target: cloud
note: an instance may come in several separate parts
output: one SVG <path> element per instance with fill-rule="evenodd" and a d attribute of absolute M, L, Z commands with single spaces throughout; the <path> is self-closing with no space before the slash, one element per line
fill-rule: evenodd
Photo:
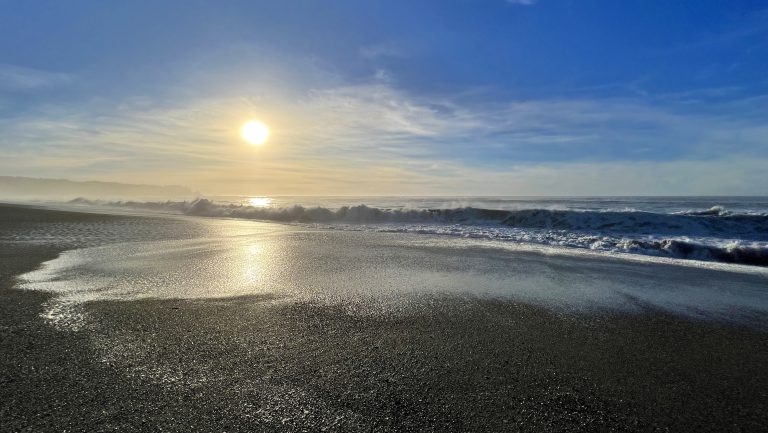
<path fill-rule="evenodd" d="M 6 64 L 0 64 L 0 90 L 23 91 L 59 86 L 68 83 L 72 80 L 72 76 L 64 73 L 52 72 Z"/>
<path fill-rule="evenodd" d="M 536 4 L 539 0 L 507 0 L 505 1 L 509 4 L 521 5 L 528 6 Z"/>
<path fill-rule="evenodd" d="M 374 83 L 313 90 L 305 100 L 289 109 L 301 122 L 301 134 L 293 138 L 297 141 L 305 140 L 306 148 L 311 149 L 310 143 L 322 142 L 328 148 L 334 148 L 348 157 L 357 153 L 369 156 L 373 153 L 425 158 L 450 158 L 473 162 L 492 161 L 501 164 L 511 161 L 532 163 L 545 161 L 592 160 L 672 160 L 684 158 L 714 158 L 737 153 L 766 155 L 763 136 L 767 133 L 759 100 L 738 100 L 720 104 L 714 112 L 708 104 L 692 105 L 689 100 L 676 104 L 665 99 L 663 104 L 655 101 L 632 99 L 556 99 L 496 102 L 468 101 L 458 97 L 413 96 L 387 83 Z"/>
<path fill-rule="evenodd" d="M 406 53 L 405 50 L 391 43 L 379 43 L 381 44 L 376 44 L 364 46 L 359 49 L 359 54 L 363 59 L 372 60 L 388 57 L 405 57 Z"/>
<path fill-rule="evenodd" d="M 325 83 L 309 89 L 286 91 L 270 86 L 270 93 L 256 88 L 240 88 L 228 95 L 217 90 L 210 95 L 168 99 L 139 97 L 56 106 L 48 105 L 12 118 L 0 119 L 1 172 L 8 174 L 124 181 L 140 178 L 151 183 L 183 184 L 207 193 L 323 194 L 755 194 L 766 179 L 759 165 L 768 161 L 764 99 L 756 96 L 711 104 L 694 102 L 688 97 L 590 99 L 586 98 L 490 101 L 479 95 L 422 95 L 410 93 L 385 80 L 354 84 Z M 269 124 L 273 133 L 268 145 L 256 149 L 245 145 L 239 137 L 239 124 L 253 116 Z"/>

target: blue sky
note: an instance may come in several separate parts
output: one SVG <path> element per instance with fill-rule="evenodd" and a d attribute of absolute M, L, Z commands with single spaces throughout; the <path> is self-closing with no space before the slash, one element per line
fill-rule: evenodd
<path fill-rule="evenodd" d="M 0 153 L 0 174 L 10 175 L 186 185 L 210 194 L 446 194 L 450 195 L 765 194 L 768 178 L 768 4 L 756 1 L 465 0 L 461 1 L 28 1 L 0 1 Z M 258 149 L 243 143 L 237 131 L 251 117 L 267 123 L 273 132 L 269 142 Z"/>

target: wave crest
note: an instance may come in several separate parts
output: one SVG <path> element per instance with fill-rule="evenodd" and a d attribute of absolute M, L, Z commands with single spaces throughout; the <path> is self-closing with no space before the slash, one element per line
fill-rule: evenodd
<path fill-rule="evenodd" d="M 703 211 L 672 214 L 665 214 L 630 210 L 624 211 L 559 210 L 545 209 L 498 210 L 468 207 L 447 209 L 383 209 L 364 205 L 344 206 L 336 209 L 296 206 L 280 208 L 264 207 L 219 203 L 203 198 L 188 202 L 103 202 L 79 198 L 69 202 L 73 204 L 89 204 L 172 211 L 195 216 L 242 218 L 284 222 L 373 224 L 378 223 L 446 223 L 479 224 L 495 223 L 510 227 L 553 230 L 584 231 L 607 233 L 726 236 L 755 240 L 768 240 L 768 215 L 746 214 L 733 214 L 719 206 Z"/>
<path fill-rule="evenodd" d="M 85 205 L 100 205 L 175 212 L 193 216 L 238 218 L 282 222 L 313 223 L 351 225 L 358 228 L 367 224 L 375 225 L 373 230 L 442 234 L 523 242 L 689 259 L 768 266 L 768 215 L 750 214 L 734 214 L 719 206 L 705 210 L 666 214 L 631 210 L 610 211 L 534 209 L 502 210 L 467 207 L 446 209 L 385 209 L 360 205 L 335 208 L 293 206 L 289 207 L 258 207 L 236 204 L 219 203 L 203 198 L 188 202 L 103 202 L 78 198 L 69 203 Z"/>

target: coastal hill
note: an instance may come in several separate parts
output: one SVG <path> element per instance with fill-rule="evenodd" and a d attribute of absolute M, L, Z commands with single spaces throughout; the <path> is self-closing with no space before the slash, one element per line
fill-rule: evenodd
<path fill-rule="evenodd" d="M 112 200 L 125 199 L 186 199 L 193 198 L 198 194 L 185 186 L 163 186 L 93 181 L 74 181 L 62 179 L 53 179 L 22 177 L 0 176 L 0 200 L 69 200 L 79 197 L 85 197 L 91 199 L 108 199 Z"/>

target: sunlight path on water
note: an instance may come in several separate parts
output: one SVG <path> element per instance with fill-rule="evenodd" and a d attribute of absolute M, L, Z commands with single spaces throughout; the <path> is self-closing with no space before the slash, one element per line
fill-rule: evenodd
<path fill-rule="evenodd" d="M 54 292 L 60 295 L 51 302 L 45 316 L 52 321 L 73 326 L 82 321 L 82 303 L 99 300 L 130 300 L 152 298 L 185 298 L 189 299 L 268 295 L 287 301 L 342 305 L 355 314 L 408 314 L 440 297 L 480 297 L 527 302 L 559 310 L 587 312 L 605 310 L 637 312 L 648 306 L 687 316 L 736 321 L 768 314 L 768 272 L 719 264 L 720 269 L 618 259 L 594 254 L 552 254 L 553 249 L 532 251 L 499 248 L 488 242 L 459 242 L 439 237 L 384 233 L 335 231 L 238 220 L 205 220 L 206 234 L 187 239 L 129 242 L 66 251 L 40 269 L 22 276 L 22 288 Z"/>

